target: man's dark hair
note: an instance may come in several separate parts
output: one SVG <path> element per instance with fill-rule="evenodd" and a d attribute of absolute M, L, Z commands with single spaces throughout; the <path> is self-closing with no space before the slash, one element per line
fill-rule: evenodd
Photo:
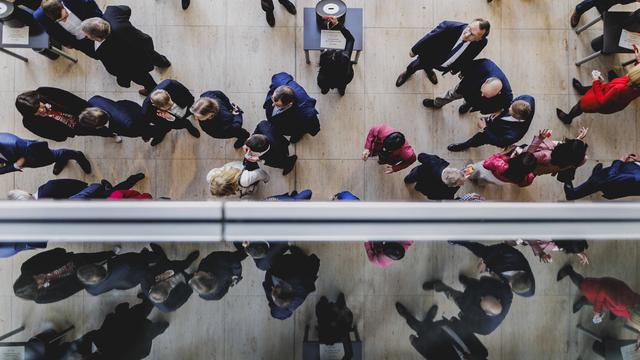
<path fill-rule="evenodd" d="M 62 16 L 62 11 L 64 7 L 63 3 L 59 0 L 42 0 L 41 6 L 45 15 L 50 19 L 54 21 L 59 20 Z"/>
<path fill-rule="evenodd" d="M 252 135 L 246 140 L 245 145 L 255 152 L 262 152 L 268 149 L 269 143 L 268 138 L 264 135 L 259 134 L 255 134 L 253 135 Z"/>
<path fill-rule="evenodd" d="M 98 264 L 87 264 L 77 269 L 76 274 L 77 278 L 85 285 L 95 285 L 99 283 L 107 277 L 107 273 L 104 267 Z"/>
<path fill-rule="evenodd" d="M 553 150 L 551 154 L 551 164 L 563 167 L 568 166 L 579 167 L 584 161 L 588 145 L 580 139 L 566 139 L 563 143 L 558 144 Z"/>
<path fill-rule="evenodd" d="M 254 259 L 259 259 L 263 258 L 267 255 L 269 248 L 269 244 L 266 242 L 251 242 L 250 244 L 245 247 L 245 252 Z"/>
<path fill-rule="evenodd" d="M 220 284 L 217 278 L 210 273 L 206 272 L 202 272 L 198 271 L 200 272 L 195 273 L 193 277 L 189 280 L 189 284 L 197 293 L 201 295 L 205 295 L 213 292 L 217 289 Z"/>
<path fill-rule="evenodd" d="M 405 254 L 405 252 L 404 248 L 400 243 L 396 242 L 383 242 L 382 247 L 383 254 L 393 260 L 399 260 L 403 258 Z"/>
<path fill-rule="evenodd" d="M 578 254 L 583 252 L 589 247 L 587 241 L 583 239 L 577 240 L 554 240 L 554 243 L 562 250 L 566 253 L 571 254 Z"/>
<path fill-rule="evenodd" d="M 489 21 L 482 18 L 477 18 L 472 21 L 477 22 L 475 21 L 479 22 L 479 28 L 484 31 L 483 39 L 484 38 L 488 37 L 488 36 L 490 32 L 491 26 Z"/>
<path fill-rule="evenodd" d="M 285 106 L 290 104 L 294 102 L 295 100 L 295 94 L 292 88 L 286 85 L 282 85 L 277 88 L 276 89 L 273 94 L 273 100 L 276 101 L 281 101 Z"/>
<path fill-rule="evenodd" d="M 18 95 L 15 102 L 16 109 L 24 116 L 29 115 L 34 115 L 38 110 L 42 101 L 40 94 L 36 91 L 28 91 Z"/>
<path fill-rule="evenodd" d="M 383 148 L 386 150 L 390 152 L 399 149 L 403 146 L 405 142 L 405 138 L 403 134 L 399 132 L 393 132 L 383 139 Z"/>
<path fill-rule="evenodd" d="M 508 160 L 509 167 L 503 174 L 503 176 L 512 181 L 516 183 L 519 183 L 524 180 L 524 178 L 536 168 L 537 160 L 534 155 L 528 152 L 525 152 L 520 154 L 515 157 Z"/>

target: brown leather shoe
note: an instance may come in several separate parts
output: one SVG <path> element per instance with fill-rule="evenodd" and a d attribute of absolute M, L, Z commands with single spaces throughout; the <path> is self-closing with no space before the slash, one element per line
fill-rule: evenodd
<path fill-rule="evenodd" d="M 150 94 L 149 93 L 145 88 L 142 88 L 138 90 L 138 93 L 142 96 L 146 97 Z"/>
<path fill-rule="evenodd" d="M 578 24 L 581 16 L 580 16 L 575 10 L 571 16 L 570 23 L 572 28 L 575 28 Z"/>
<path fill-rule="evenodd" d="M 406 71 L 403 71 L 398 77 L 395 84 L 397 88 L 401 86 L 406 82 L 409 77 L 407 75 Z"/>
<path fill-rule="evenodd" d="M 430 71 L 426 71 L 426 75 L 430 82 L 435 85 L 438 83 L 437 75 L 436 74 L 433 70 L 428 70 Z"/>

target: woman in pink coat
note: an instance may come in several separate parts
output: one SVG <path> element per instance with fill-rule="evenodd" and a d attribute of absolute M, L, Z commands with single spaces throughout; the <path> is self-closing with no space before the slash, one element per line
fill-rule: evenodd
<path fill-rule="evenodd" d="M 364 162 L 371 156 L 378 156 L 378 164 L 385 165 L 385 174 L 390 174 L 406 168 L 416 161 L 416 156 L 414 151 L 405 139 L 404 135 L 395 129 L 385 124 L 381 124 L 371 128 L 366 139 L 365 146 L 362 156 Z"/>
<path fill-rule="evenodd" d="M 369 261 L 378 266 L 382 267 L 386 267 L 390 265 L 394 262 L 400 260 L 404 257 L 406 251 L 414 241 L 405 241 L 397 242 L 389 241 L 377 242 L 369 241 L 364 244 Z"/>

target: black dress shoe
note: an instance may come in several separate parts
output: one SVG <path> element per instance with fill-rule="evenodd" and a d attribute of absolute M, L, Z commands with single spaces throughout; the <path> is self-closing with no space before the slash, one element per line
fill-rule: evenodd
<path fill-rule="evenodd" d="M 583 306 L 591 304 L 590 303 L 586 297 L 582 296 L 573 304 L 572 309 L 573 313 L 577 313 Z"/>
<path fill-rule="evenodd" d="M 295 144 L 299 142 L 304 135 L 303 133 L 303 135 L 299 135 L 291 136 L 290 139 L 290 143 Z"/>
<path fill-rule="evenodd" d="M 142 88 L 138 90 L 139 95 L 146 97 L 148 96 L 150 92 L 146 89 L 144 88 Z"/>
<path fill-rule="evenodd" d="M 200 138 L 200 131 L 196 128 L 193 126 L 189 126 L 188 128 L 187 126 L 187 130 L 193 137 L 197 138 Z"/>
<path fill-rule="evenodd" d="M 295 5 L 290 1 L 288 0 L 280 0 L 280 2 L 290 14 L 295 15 L 297 13 Z"/>
<path fill-rule="evenodd" d="M 137 183 L 145 178 L 145 174 L 143 173 L 138 173 L 131 176 L 130 177 L 131 180 Z"/>
<path fill-rule="evenodd" d="M 395 84 L 397 88 L 403 85 L 409 77 L 406 71 L 403 71 L 398 77 Z"/>
<path fill-rule="evenodd" d="M 327 89 L 321 89 L 321 93 L 324 95 L 325 95 L 330 91 L 327 87 Z"/>
<path fill-rule="evenodd" d="M 557 108 L 556 111 L 557 116 L 559 120 L 563 122 L 564 124 L 569 125 L 572 123 L 572 119 L 564 112 L 561 109 Z"/>
<path fill-rule="evenodd" d="M 573 269 L 571 265 L 570 264 L 566 264 L 568 265 L 565 265 L 558 271 L 556 279 L 558 281 L 562 280 L 564 277 L 568 276 Z"/>
<path fill-rule="evenodd" d="M 430 290 L 434 290 L 438 292 L 442 291 L 444 285 L 441 280 L 431 280 L 433 281 L 428 281 L 424 282 L 422 286 L 423 290 L 427 291 Z"/>
<path fill-rule="evenodd" d="M 599 163 L 595 165 L 592 171 L 592 175 L 593 175 L 597 172 L 601 170 L 602 170 L 603 166 L 603 164 L 601 163 Z"/>
<path fill-rule="evenodd" d="M 466 103 L 466 102 L 462 104 L 458 109 L 459 114 L 464 114 L 470 111 L 472 107 Z"/>
<path fill-rule="evenodd" d="M 463 144 L 459 143 L 456 143 L 448 145 L 447 149 L 452 152 L 458 152 L 463 151 L 467 149 Z"/>
<path fill-rule="evenodd" d="M 190 3 L 190 0 L 182 0 L 182 9 L 185 10 L 189 7 Z"/>
<path fill-rule="evenodd" d="M 152 139 L 150 144 L 151 146 L 155 146 L 161 143 L 165 137 L 166 135 L 165 133 L 164 135 L 160 135 L 155 137 Z"/>
<path fill-rule="evenodd" d="M 283 169 L 283 175 L 285 176 L 289 174 L 293 169 L 297 160 L 297 156 L 295 155 L 293 155 L 289 157 L 289 159 L 290 163 Z"/>
<path fill-rule="evenodd" d="M 79 151 L 77 151 L 74 158 L 81 168 L 86 174 L 90 174 L 92 171 L 91 164 L 83 153 Z"/>
<path fill-rule="evenodd" d="M 338 88 L 338 93 L 342 96 L 344 96 L 346 91 L 346 87 L 342 88 Z"/>
<path fill-rule="evenodd" d="M 574 11 L 571 16 L 570 20 L 570 24 L 572 28 L 575 28 L 578 24 L 581 16 L 575 11 Z"/>
<path fill-rule="evenodd" d="M 430 82 L 435 85 L 438 84 L 438 81 L 436 73 L 432 70 L 428 70 L 430 71 L 426 71 L 426 75 Z"/>
<path fill-rule="evenodd" d="M 424 107 L 431 108 L 436 108 L 435 103 L 436 102 L 432 99 L 427 98 L 425 99 L 424 99 L 422 103 Z"/>
<path fill-rule="evenodd" d="M 580 81 L 575 78 L 573 78 L 572 81 L 572 85 L 575 90 L 581 95 L 583 95 L 586 93 L 587 89 L 582 85 Z"/>
<path fill-rule="evenodd" d="M 411 316 L 409 312 L 405 306 L 399 302 L 395 302 L 395 307 L 400 316 L 406 319 L 407 318 Z"/>
<path fill-rule="evenodd" d="M 266 20 L 270 27 L 274 27 L 275 25 L 275 19 L 273 11 L 266 13 Z"/>
<path fill-rule="evenodd" d="M 155 65 L 160 68 L 167 68 L 171 66 L 171 62 L 168 60 L 166 56 L 160 55 L 159 60 Z"/>

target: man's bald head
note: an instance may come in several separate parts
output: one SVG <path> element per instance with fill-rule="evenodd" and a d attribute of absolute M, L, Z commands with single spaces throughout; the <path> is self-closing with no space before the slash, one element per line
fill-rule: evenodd
<path fill-rule="evenodd" d="M 495 316 L 499 315 L 502 311 L 502 306 L 498 299 L 492 296 L 485 296 L 481 297 L 480 306 L 487 315 L 491 316 Z"/>
<path fill-rule="evenodd" d="M 501 92 L 503 85 L 502 81 L 498 78 L 492 77 L 486 80 L 481 87 L 481 93 L 483 97 L 487 98 L 491 98 L 497 95 Z"/>

